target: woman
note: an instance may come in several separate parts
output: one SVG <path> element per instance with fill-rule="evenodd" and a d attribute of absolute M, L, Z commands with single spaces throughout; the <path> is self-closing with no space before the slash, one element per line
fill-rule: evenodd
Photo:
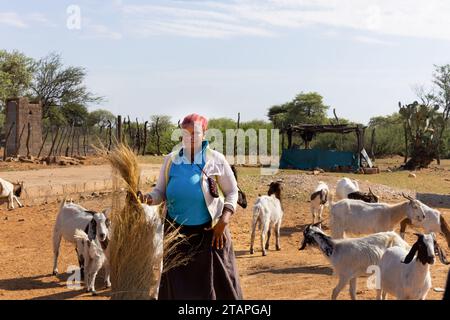
<path fill-rule="evenodd" d="M 204 139 L 207 128 L 207 118 L 196 114 L 192 114 L 184 118 L 181 124 L 183 130 L 182 145 L 181 149 L 174 151 L 165 158 L 156 187 L 141 199 L 148 204 L 157 205 L 165 200 L 167 209 L 166 220 L 171 223 L 166 223 L 166 232 L 171 226 L 180 227 L 180 232 L 187 236 L 186 241 L 177 246 L 177 250 L 189 258 L 187 265 L 180 266 L 163 273 L 160 286 L 158 299 L 162 300 L 171 299 L 181 300 L 242 299 L 242 295 L 230 233 L 228 229 L 229 220 L 236 208 L 238 196 L 238 190 L 237 183 L 230 166 L 223 155 L 209 148 L 208 143 Z M 218 196 L 214 190 L 215 182 L 223 193 L 223 198 Z"/>

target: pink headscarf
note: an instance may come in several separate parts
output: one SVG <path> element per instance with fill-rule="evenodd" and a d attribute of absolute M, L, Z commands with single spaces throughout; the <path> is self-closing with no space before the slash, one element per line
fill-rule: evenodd
<path fill-rule="evenodd" d="M 187 115 L 183 120 L 181 124 L 181 127 L 184 128 L 187 126 L 192 125 L 196 123 L 201 123 L 203 132 L 204 131 L 206 131 L 208 126 L 208 122 L 207 118 L 198 114 L 192 113 L 194 114 Z"/>

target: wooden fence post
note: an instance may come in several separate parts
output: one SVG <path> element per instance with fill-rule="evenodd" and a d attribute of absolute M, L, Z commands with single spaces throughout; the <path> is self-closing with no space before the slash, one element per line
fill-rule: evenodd
<path fill-rule="evenodd" d="M 50 128 L 51 127 L 47 128 L 46 133 L 40 148 L 39 152 L 37 156 L 37 158 L 39 158 L 43 149 L 49 133 L 50 132 Z"/>
<path fill-rule="evenodd" d="M 12 131 L 12 129 L 15 125 L 15 122 L 12 122 L 7 134 L 5 138 L 5 144 L 3 157 L 3 161 L 5 161 L 6 160 L 7 152 L 6 150 L 9 138 Z"/>
<path fill-rule="evenodd" d="M 31 125 L 28 121 L 27 128 L 27 132 L 28 130 L 27 135 L 26 145 L 27 153 L 27 159 L 30 155 L 30 148 L 29 146 L 31 134 Z"/>
<path fill-rule="evenodd" d="M 122 117 L 123 116 L 119 115 L 117 117 L 117 141 L 119 144 L 122 143 Z"/>
<path fill-rule="evenodd" d="M 144 126 L 144 140 L 142 152 L 142 155 L 145 156 L 145 152 L 147 143 L 147 131 L 148 121 L 145 121 Z"/>
<path fill-rule="evenodd" d="M 17 145 L 15 153 L 16 156 L 18 156 L 18 154 L 21 144 L 22 137 L 26 126 L 25 123 L 21 131 Z"/>
<path fill-rule="evenodd" d="M 50 157 L 53 151 L 55 144 L 56 140 L 57 140 L 60 128 L 58 127 L 57 127 L 55 135 L 53 140 L 52 143 L 48 156 L 48 158 Z"/>

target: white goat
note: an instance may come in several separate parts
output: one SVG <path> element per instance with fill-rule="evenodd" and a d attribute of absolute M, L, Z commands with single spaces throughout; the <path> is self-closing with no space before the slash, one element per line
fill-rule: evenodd
<path fill-rule="evenodd" d="M 410 197 L 404 196 L 409 200 L 395 205 L 380 203 L 367 203 L 359 200 L 345 199 L 331 204 L 330 215 L 330 226 L 333 238 L 343 238 L 346 232 L 357 234 L 369 234 L 386 231 L 392 231 L 404 218 L 408 218 L 412 221 L 422 222 L 425 217 L 424 208 L 421 202 Z"/>
<path fill-rule="evenodd" d="M 84 260 L 85 276 L 85 284 L 87 291 L 93 293 L 91 294 L 96 295 L 95 284 L 96 277 L 99 270 L 105 265 L 105 270 L 107 267 L 108 261 L 106 253 L 97 237 L 93 239 L 89 239 L 88 235 L 83 231 L 77 228 L 74 235 L 74 238 L 77 242 L 77 252 L 82 255 Z M 106 285 L 109 287 L 110 283 Z M 109 275 L 108 277 L 108 282 L 109 282 Z"/>
<path fill-rule="evenodd" d="M 266 252 L 269 248 L 269 243 L 272 227 L 275 231 L 276 243 L 276 250 L 281 250 L 280 245 L 280 231 L 283 214 L 281 203 L 281 184 L 278 182 L 272 182 L 269 188 L 268 195 L 258 197 L 253 208 L 253 215 L 251 239 L 250 252 L 252 255 L 254 252 L 254 245 L 256 225 L 259 224 L 259 228 L 261 231 L 261 241 L 262 255 L 266 256 Z M 267 242 L 265 239 L 267 234 Z"/>
<path fill-rule="evenodd" d="M 16 201 L 19 206 L 19 207 L 23 207 L 22 203 L 18 200 L 18 197 L 20 197 L 23 189 L 23 182 L 12 183 L 1 178 L 0 179 L 0 201 L 4 202 L 6 198 L 8 202 L 8 209 L 12 210 L 13 208 L 14 210 L 14 201 Z"/>
<path fill-rule="evenodd" d="M 385 299 L 388 293 L 402 300 L 424 300 L 431 286 L 430 265 L 434 264 L 435 260 L 435 252 L 444 264 L 448 264 L 442 251 L 437 244 L 434 234 L 416 234 L 419 238 L 410 250 L 398 247 L 388 249 L 384 254 L 380 262 L 381 289 L 377 289 L 377 299 Z"/>
<path fill-rule="evenodd" d="M 146 217 L 147 222 L 154 226 L 155 226 L 155 230 L 154 247 L 157 248 L 155 255 L 155 260 L 160 262 L 154 267 L 154 272 L 156 279 L 158 279 L 156 287 L 150 292 L 150 296 L 155 299 L 157 299 L 159 294 L 159 286 L 161 279 L 163 268 L 163 251 L 164 229 L 164 224 L 159 214 L 157 206 L 149 206 L 142 203 Z"/>
<path fill-rule="evenodd" d="M 321 221 L 322 219 L 322 215 L 324 207 L 326 204 L 328 200 L 329 189 L 326 183 L 325 182 L 319 181 L 318 185 L 313 192 L 310 197 L 311 202 L 310 205 L 312 217 L 312 221 L 313 225 L 316 221 Z"/>
<path fill-rule="evenodd" d="M 317 225 L 308 225 L 303 232 L 304 237 L 303 242 L 299 250 L 304 250 L 307 244 L 317 244 L 322 252 L 332 264 L 334 272 L 339 278 L 337 286 L 333 289 L 331 298 L 335 300 L 338 296 L 341 290 L 350 282 L 350 296 L 354 301 L 356 298 L 356 290 L 357 278 L 361 276 L 367 275 L 369 266 L 378 265 L 379 262 L 387 248 L 394 246 L 409 248 L 408 244 L 395 232 L 381 232 L 362 238 L 340 239 L 334 239 L 326 235 Z"/>
<path fill-rule="evenodd" d="M 425 216 L 425 220 L 424 218 L 423 222 L 419 225 L 424 229 L 425 233 L 429 233 L 433 232 L 437 234 L 438 233 L 442 233 L 446 239 L 448 247 L 450 248 L 450 227 L 448 223 L 445 219 L 441 212 L 428 206 L 424 204 L 423 205 Z M 417 223 L 413 223 L 411 220 L 406 218 L 401 222 L 400 226 L 400 236 L 404 239 L 405 234 L 407 226 L 410 225 L 417 226 Z"/>
<path fill-rule="evenodd" d="M 337 183 L 336 190 L 336 194 L 337 200 L 339 200 L 346 199 L 350 193 L 358 192 L 359 190 L 359 186 L 357 181 L 356 180 L 352 180 L 348 178 L 341 178 Z"/>
<path fill-rule="evenodd" d="M 58 272 L 57 265 L 60 243 L 62 238 L 76 245 L 75 232 L 78 229 L 83 230 L 88 234 L 88 238 L 92 240 L 97 237 L 102 245 L 106 248 L 109 236 L 109 231 L 110 221 L 103 212 L 96 212 L 90 211 L 79 205 L 72 203 L 66 203 L 65 198 L 61 204 L 53 231 L 53 246 L 54 258 L 53 273 L 55 276 Z M 82 253 L 77 251 L 77 255 L 80 266 L 82 277 L 83 275 L 84 267 L 83 257 Z M 107 286 L 110 286 L 109 279 L 109 266 L 106 271 L 106 277 L 105 281 Z"/>

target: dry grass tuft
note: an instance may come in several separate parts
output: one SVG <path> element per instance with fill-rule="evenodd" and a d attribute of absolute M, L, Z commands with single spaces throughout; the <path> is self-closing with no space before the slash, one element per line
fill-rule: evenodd
<path fill-rule="evenodd" d="M 160 243 L 158 241 L 158 232 L 162 232 L 161 224 L 163 220 L 163 206 L 153 206 L 147 209 L 147 213 L 151 212 L 155 215 L 149 219 L 137 195 L 139 188 L 141 172 L 135 155 L 129 147 L 120 143 L 111 153 L 104 148 L 98 150 L 109 162 L 113 168 L 114 178 L 113 184 L 114 188 L 111 220 L 113 229 L 111 237 L 110 251 L 112 293 L 112 299 L 148 299 L 155 298 L 160 279 L 161 255 L 158 255 Z M 182 239 L 176 229 L 165 235 L 163 244 L 165 257 L 171 257 L 170 261 L 165 259 L 165 270 L 173 267 L 186 262 L 186 258 L 180 258 L 175 249 Z M 125 184 L 125 196 L 120 190 L 119 176 Z"/>

